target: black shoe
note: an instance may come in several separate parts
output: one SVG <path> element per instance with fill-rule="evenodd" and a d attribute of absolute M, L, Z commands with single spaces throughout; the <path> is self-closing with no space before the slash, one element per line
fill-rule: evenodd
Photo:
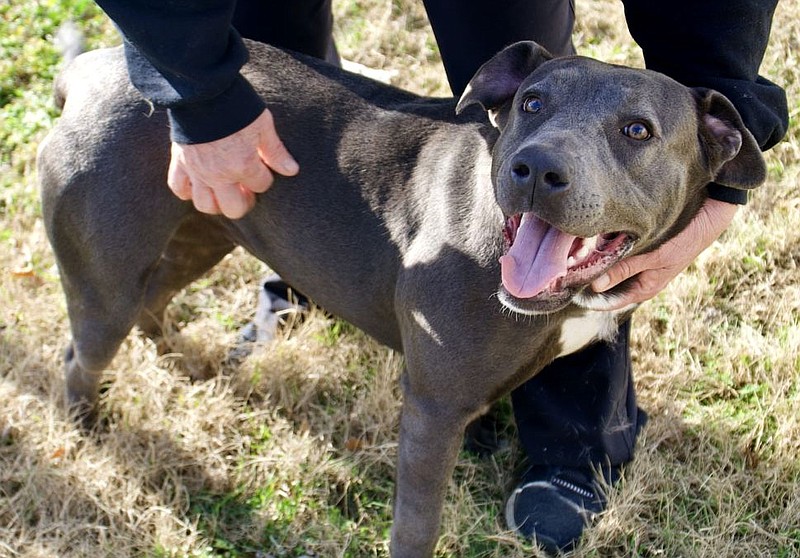
<path fill-rule="evenodd" d="M 551 555 L 573 549 L 581 537 L 584 530 L 607 505 L 601 486 L 591 468 L 533 466 L 526 472 L 517 488 L 511 494 L 506 505 L 505 515 L 508 527 L 524 538 L 533 539 Z M 615 468 L 607 477 L 607 481 L 616 481 L 619 472 Z"/>

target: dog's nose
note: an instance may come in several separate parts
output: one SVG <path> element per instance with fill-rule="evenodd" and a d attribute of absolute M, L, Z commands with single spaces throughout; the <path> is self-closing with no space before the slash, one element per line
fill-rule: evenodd
<path fill-rule="evenodd" d="M 548 150 L 540 148 L 529 148 L 520 152 L 515 156 L 510 165 L 510 173 L 512 182 L 519 188 L 529 193 L 537 189 L 553 192 L 565 190 L 570 186 L 572 172 L 571 167 L 566 157 L 555 154 Z"/>

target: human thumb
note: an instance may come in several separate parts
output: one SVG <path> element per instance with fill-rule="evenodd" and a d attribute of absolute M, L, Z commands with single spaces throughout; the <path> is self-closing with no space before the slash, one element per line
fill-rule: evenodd
<path fill-rule="evenodd" d="M 299 172 L 299 165 L 289 152 L 278 135 L 274 126 L 274 122 L 271 114 L 266 108 L 256 121 L 258 127 L 259 137 L 259 154 L 263 162 L 271 169 L 285 176 L 293 176 Z"/>

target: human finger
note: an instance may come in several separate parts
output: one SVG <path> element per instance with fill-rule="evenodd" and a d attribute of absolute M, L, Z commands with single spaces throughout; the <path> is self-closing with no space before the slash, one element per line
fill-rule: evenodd
<path fill-rule="evenodd" d="M 221 213 L 216 198 L 212 189 L 200 181 L 196 180 L 192 182 L 192 194 L 191 198 L 196 209 L 203 213 L 212 214 L 216 215 Z"/>
<path fill-rule="evenodd" d="M 167 181 L 170 189 L 179 199 L 186 201 L 192 198 L 192 187 L 190 178 L 183 165 L 181 160 L 177 157 L 174 148 L 168 171 Z"/>
<path fill-rule="evenodd" d="M 267 191 L 272 184 L 274 180 L 273 174 L 262 160 L 256 157 L 242 170 L 239 183 L 251 192 L 260 193 Z"/>
<path fill-rule="evenodd" d="M 636 304 L 640 304 L 653 298 L 666 287 L 675 275 L 670 273 L 663 274 L 659 272 L 661 270 L 646 270 L 627 278 L 632 278 L 624 290 L 615 293 L 607 298 L 603 305 L 603 309 L 608 310 L 614 310 L 621 309 Z"/>
<path fill-rule="evenodd" d="M 591 285 L 592 289 L 596 292 L 604 292 L 635 275 L 648 269 L 652 269 L 657 262 L 656 257 L 651 254 L 638 255 L 619 261 L 610 268 L 601 276 L 594 280 Z"/>
<path fill-rule="evenodd" d="M 255 123 L 258 129 L 259 137 L 259 142 L 258 151 L 261 158 L 267 166 L 282 175 L 287 176 L 293 176 L 299 172 L 299 165 L 289 152 L 280 138 L 274 126 L 273 118 L 269 110 L 264 110 Z"/>
<path fill-rule="evenodd" d="M 255 194 L 247 188 L 240 184 L 222 184 L 213 187 L 213 193 L 216 198 L 218 208 L 223 215 L 231 219 L 238 219 L 244 216 L 255 204 Z"/>

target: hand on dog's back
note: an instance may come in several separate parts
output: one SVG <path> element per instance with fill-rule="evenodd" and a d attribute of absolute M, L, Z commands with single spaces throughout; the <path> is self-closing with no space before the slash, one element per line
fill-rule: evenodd
<path fill-rule="evenodd" d="M 212 142 L 195 144 L 172 144 L 168 183 L 174 194 L 182 200 L 191 200 L 199 211 L 211 214 L 222 214 L 229 218 L 236 219 L 244 216 L 255 205 L 255 193 L 262 193 L 270 187 L 273 181 L 272 171 L 287 176 L 295 175 L 300 168 L 284 146 L 275 129 L 271 113 L 266 109 L 255 121 L 238 132 Z"/>

